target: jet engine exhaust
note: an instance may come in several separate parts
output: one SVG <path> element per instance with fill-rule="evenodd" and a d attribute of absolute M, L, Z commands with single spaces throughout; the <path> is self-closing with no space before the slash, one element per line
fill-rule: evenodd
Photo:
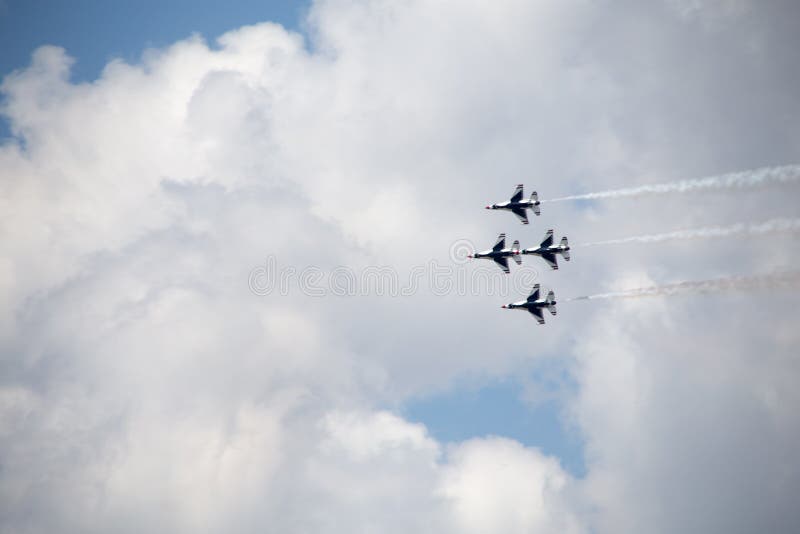
<path fill-rule="evenodd" d="M 790 271 L 762 275 L 731 277 L 694 281 L 687 281 L 671 284 L 655 286 L 569 298 L 568 301 L 604 299 L 629 299 L 687 294 L 697 294 L 727 292 L 735 292 L 757 290 L 800 289 L 800 271 Z"/>
<path fill-rule="evenodd" d="M 662 233 L 636 236 L 578 244 L 577 246 L 582 247 L 634 243 L 655 243 L 673 240 L 683 240 L 740 236 L 754 236 L 772 233 L 795 233 L 800 232 L 800 219 L 778 218 L 755 224 L 748 224 L 740 223 L 728 226 L 715 226 Z"/>
<path fill-rule="evenodd" d="M 660 184 L 649 184 L 636 187 L 588 193 L 545 200 L 541 200 L 542 203 L 575 200 L 607 199 L 618 198 L 631 198 L 654 195 L 676 193 L 685 193 L 703 191 L 743 189 L 754 189 L 791 184 L 800 181 L 800 165 L 793 164 L 784 166 L 768 167 L 707 177 Z"/>

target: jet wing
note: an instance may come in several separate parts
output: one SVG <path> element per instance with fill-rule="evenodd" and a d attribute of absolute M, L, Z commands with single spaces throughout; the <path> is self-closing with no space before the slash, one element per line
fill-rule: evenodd
<path fill-rule="evenodd" d="M 549 229 L 546 234 L 545 238 L 543 240 L 540 245 L 541 248 L 546 248 L 551 246 L 553 242 L 553 236 L 554 232 L 553 229 Z"/>
<path fill-rule="evenodd" d="M 538 284 L 535 284 L 532 291 L 530 295 L 528 296 L 527 301 L 533 301 L 538 300 L 539 296 L 540 288 L 540 284 L 536 283 Z"/>
<path fill-rule="evenodd" d="M 518 184 L 514 192 L 511 197 L 510 201 L 513 202 L 519 202 L 523 197 L 523 184 Z"/>
<path fill-rule="evenodd" d="M 541 256 L 548 264 L 553 270 L 558 270 L 557 259 L 555 255 L 556 254 L 549 253 L 542 253 Z"/>
<path fill-rule="evenodd" d="M 512 208 L 512 212 L 520 219 L 523 224 L 529 224 L 529 220 L 528 219 L 526 210 L 522 208 Z"/>
<path fill-rule="evenodd" d="M 506 236 L 505 233 L 501 233 L 498 237 L 496 244 L 493 247 L 493 251 L 497 251 L 502 250 L 505 246 L 505 240 Z"/>
<path fill-rule="evenodd" d="M 543 316 L 542 309 L 537 307 L 532 307 L 534 308 L 528 308 L 529 313 L 530 313 L 535 316 L 536 319 L 539 324 L 544 324 L 545 320 Z"/>
<path fill-rule="evenodd" d="M 492 259 L 502 268 L 504 272 L 508 274 L 510 271 L 506 257 L 497 257 Z"/>

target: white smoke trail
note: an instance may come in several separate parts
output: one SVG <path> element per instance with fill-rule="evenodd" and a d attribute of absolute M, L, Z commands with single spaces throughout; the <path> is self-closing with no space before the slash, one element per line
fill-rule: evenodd
<path fill-rule="evenodd" d="M 787 289 L 800 289 L 800 271 L 792 271 L 752 276 L 730 277 L 716 279 L 695 281 L 688 281 L 665 285 L 655 286 L 570 298 L 566 301 L 601 299 L 639 298 L 661 296 L 671 296 L 681 294 L 694 294 L 739 291 Z"/>
<path fill-rule="evenodd" d="M 755 224 L 748 224 L 740 223 L 728 226 L 716 226 L 693 229 L 682 230 L 664 233 L 644 235 L 578 244 L 577 247 L 585 247 L 632 243 L 654 243 L 672 240 L 682 240 L 738 236 L 754 236 L 766 234 L 785 233 L 795 233 L 800 232 L 800 219 L 778 218 Z"/>
<path fill-rule="evenodd" d="M 777 185 L 781 185 L 800 181 L 800 165 L 788 165 L 784 166 L 770 167 L 695 179 L 667 183 L 643 185 L 637 187 L 603 191 L 569 196 L 546 200 L 541 202 L 552 202 L 576 200 L 634 197 L 671 193 L 683 193 L 710 190 L 739 189 L 751 189 Z"/>

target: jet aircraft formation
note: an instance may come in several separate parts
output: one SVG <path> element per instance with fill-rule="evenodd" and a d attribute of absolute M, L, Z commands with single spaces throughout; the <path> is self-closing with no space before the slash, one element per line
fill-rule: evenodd
<path fill-rule="evenodd" d="M 480 252 L 475 252 L 468 257 L 478 259 L 492 259 L 506 274 L 510 272 L 508 258 L 513 259 L 519 266 L 522 262 L 522 255 L 529 255 L 539 256 L 554 270 L 558 269 L 557 255 L 560 254 L 566 261 L 570 260 L 570 249 L 567 237 L 563 237 L 559 243 L 554 243 L 554 231 L 549 228 L 539 246 L 522 249 L 518 240 L 514 241 L 510 247 L 505 247 L 506 233 L 501 233 L 492 249 Z M 518 184 L 509 201 L 488 205 L 486 209 L 512 211 L 524 225 L 529 224 L 527 210 L 531 209 L 537 216 L 541 214 L 537 192 L 533 191 L 529 199 L 524 199 L 523 184 Z M 536 318 L 539 324 L 545 324 L 543 310 L 548 310 L 552 315 L 556 315 L 556 302 L 554 292 L 550 290 L 545 298 L 540 297 L 540 284 L 535 284 L 532 291 L 526 300 L 507 304 L 501 307 L 507 309 L 525 309 Z"/>

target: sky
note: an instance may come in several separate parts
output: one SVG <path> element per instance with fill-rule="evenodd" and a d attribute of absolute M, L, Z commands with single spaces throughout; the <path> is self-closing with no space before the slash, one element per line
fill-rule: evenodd
<path fill-rule="evenodd" d="M 89 82 L 97 78 L 106 64 L 114 58 L 136 63 L 146 49 L 164 47 L 178 40 L 197 34 L 212 39 L 230 29 L 257 21 L 267 20 L 278 23 L 289 29 L 298 30 L 309 4 L 307 0 L 258 1 L 254 0 L 234 0 L 221 5 L 216 2 L 199 2 L 188 0 L 173 0 L 169 2 L 158 2 L 153 0 L 110 2 L 99 0 L 57 1 L 47 0 L 4 0 L 0 5 L 0 73 L 4 76 L 13 71 L 27 67 L 35 49 L 45 44 L 55 45 L 66 49 L 75 60 L 69 78 L 74 82 Z M 0 126 L 0 133 L 4 137 L 8 135 L 8 124 L 4 121 Z"/>
<path fill-rule="evenodd" d="M 800 167 L 800 72 L 796 67 L 800 12 L 790 0 L 530 1 L 325 0 L 279 3 L 105 3 L 9 2 L 0 5 L 0 89 L 5 126 L 0 158 L 0 532 L 264 532 L 754 532 L 797 532 L 800 522 L 794 496 L 800 491 L 797 303 L 797 228 Z M 544 199 L 744 172 L 778 166 L 784 182 L 544 203 L 529 225 L 482 206 L 507 199 L 518 182 Z M 465 253 L 490 248 L 501 231 L 531 247 L 551 228 L 570 239 L 573 257 L 556 271 L 528 257 L 507 276 L 488 262 L 466 260 Z M 499 306 L 525 298 L 534 282 L 556 292 L 559 313 L 541 326 L 527 314 Z M 716 290 L 634 298 L 569 299 L 700 279 Z M 644 239 L 586 247 L 581 244 L 682 231 L 692 238 Z M 737 229 L 708 236 L 707 227 Z"/>
<path fill-rule="evenodd" d="M 268 1 L 238 0 L 226 2 L 223 9 L 218 3 L 177 0 L 168 3 L 145 0 L 137 2 L 106 2 L 95 0 L 81 0 L 70 2 L 35 0 L 5 0 L 0 9 L 0 70 L 4 75 L 14 70 L 27 67 L 34 50 L 46 43 L 66 48 L 76 60 L 70 74 L 73 81 L 81 82 L 94 80 L 111 59 L 120 58 L 130 62 L 137 61 L 145 49 L 163 47 L 196 33 L 211 39 L 230 29 L 257 21 L 267 20 L 280 24 L 289 29 L 297 30 L 309 5 L 307 1 Z"/>

